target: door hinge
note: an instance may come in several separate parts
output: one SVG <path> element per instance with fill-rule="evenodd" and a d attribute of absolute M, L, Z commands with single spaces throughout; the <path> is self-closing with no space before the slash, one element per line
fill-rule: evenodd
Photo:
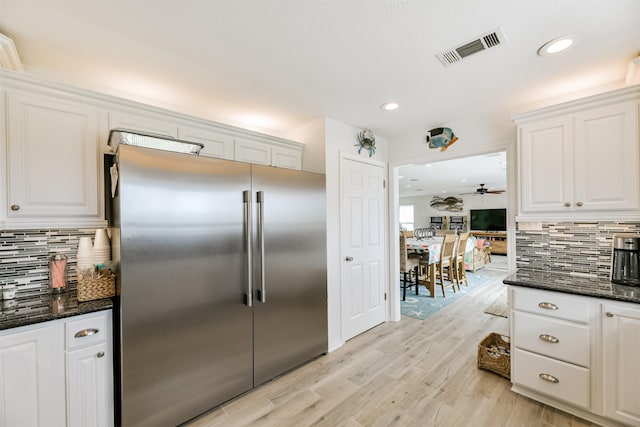
<path fill-rule="evenodd" d="M 386 180 L 383 180 L 383 188 L 386 188 Z"/>
<path fill-rule="evenodd" d="M 384 299 L 386 302 L 387 298 L 387 294 L 385 291 L 384 295 Z"/>

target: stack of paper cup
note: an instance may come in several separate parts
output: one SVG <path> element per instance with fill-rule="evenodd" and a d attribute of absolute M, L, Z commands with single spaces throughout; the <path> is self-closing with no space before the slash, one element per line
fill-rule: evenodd
<path fill-rule="evenodd" d="M 90 237 L 80 237 L 76 259 L 77 261 L 77 269 L 82 270 L 93 267 L 93 248 Z"/>
<path fill-rule="evenodd" d="M 94 241 L 93 254 L 93 264 L 103 264 L 111 260 L 111 255 L 110 244 L 106 229 L 97 229 L 95 233 Z"/>

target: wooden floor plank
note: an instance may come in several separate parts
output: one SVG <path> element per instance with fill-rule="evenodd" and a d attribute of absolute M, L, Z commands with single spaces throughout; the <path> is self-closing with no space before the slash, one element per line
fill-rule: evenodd
<path fill-rule="evenodd" d="M 352 339 L 335 351 L 310 362 L 218 408 L 190 423 L 188 427 L 231 426 L 267 426 L 290 427 L 319 426 L 333 427 L 394 426 L 438 427 L 461 426 L 523 426 L 584 427 L 593 425 L 560 411 L 511 392 L 511 383 L 506 379 L 476 367 L 478 343 L 491 332 L 508 335 L 508 319 L 490 315 L 483 312 L 505 289 L 501 281 L 504 274 L 498 271 L 480 270 L 478 274 L 492 276 L 487 282 L 471 287 L 466 295 L 427 319 L 421 320 L 403 316 L 401 322 L 387 322 Z"/>

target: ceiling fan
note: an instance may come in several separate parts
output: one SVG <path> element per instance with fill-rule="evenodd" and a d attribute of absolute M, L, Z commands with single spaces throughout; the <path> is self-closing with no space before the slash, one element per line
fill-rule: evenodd
<path fill-rule="evenodd" d="M 481 194 L 479 195 L 490 194 L 501 194 L 505 192 L 505 190 L 490 190 L 484 187 L 485 184 L 479 184 L 480 187 L 475 190 L 475 192 L 469 193 L 461 193 L 461 195 L 467 195 L 471 194 L 474 195 Z"/>

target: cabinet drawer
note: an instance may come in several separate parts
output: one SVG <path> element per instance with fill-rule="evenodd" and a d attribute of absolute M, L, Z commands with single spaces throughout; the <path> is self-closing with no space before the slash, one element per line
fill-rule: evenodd
<path fill-rule="evenodd" d="M 551 317 L 583 323 L 588 323 L 590 315 L 590 310 L 591 306 L 586 299 L 579 298 L 579 296 L 547 291 L 514 287 L 513 297 L 515 309 Z"/>
<path fill-rule="evenodd" d="M 83 316 L 70 320 L 65 323 L 66 341 L 66 348 L 69 349 L 105 341 L 110 331 L 106 314 L 96 314 L 98 315 Z"/>
<path fill-rule="evenodd" d="M 581 407 L 589 409 L 589 369 L 577 366 L 519 349 L 515 349 L 512 354 L 512 381 L 515 383 Z M 543 379 L 540 375 L 547 376 L 548 380 Z"/>
<path fill-rule="evenodd" d="M 514 346 L 547 356 L 584 366 L 589 368 L 590 342 L 590 332 L 587 325 L 571 323 L 563 320 L 550 318 L 516 311 L 514 315 Z"/>

